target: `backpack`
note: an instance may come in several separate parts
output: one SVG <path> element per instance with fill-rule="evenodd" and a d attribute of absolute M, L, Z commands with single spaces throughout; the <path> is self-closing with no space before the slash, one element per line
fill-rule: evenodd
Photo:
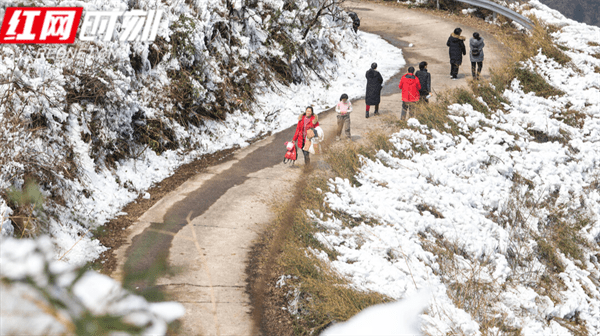
<path fill-rule="evenodd" d="M 482 51 L 478 48 L 480 47 L 472 47 L 471 51 L 471 55 L 475 57 L 479 56 L 481 52 Z"/>

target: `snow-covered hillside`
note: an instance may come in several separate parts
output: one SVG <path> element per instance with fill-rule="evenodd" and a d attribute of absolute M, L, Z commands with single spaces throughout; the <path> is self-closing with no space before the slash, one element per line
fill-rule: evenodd
<path fill-rule="evenodd" d="M 349 279 L 356 289 L 375 291 L 396 299 L 412 296 L 422 288 L 434 292 L 426 313 L 421 315 L 422 329 L 427 335 L 600 335 L 600 266 L 598 242 L 600 235 L 600 28 L 575 22 L 533 0 L 527 13 L 561 29 L 552 36 L 573 62 L 563 66 L 541 53 L 520 65 L 540 74 L 552 85 L 566 93 L 546 98 L 525 92 L 516 78 L 504 93 L 504 110 L 479 111 L 469 104 L 448 106 L 449 117 L 461 128 L 459 136 L 437 131 L 410 118 L 408 127 L 390 137 L 396 151 L 378 152 L 375 162 L 366 158 L 355 185 L 341 178 L 331 180 L 324 200 L 332 211 L 353 216 L 358 225 L 351 225 L 334 214 L 313 213 L 313 218 L 326 230 L 316 238 L 340 255 L 330 265 Z M 324 261 L 329 262 L 326 253 L 317 251 Z"/>
<path fill-rule="evenodd" d="M 401 51 L 372 35 L 352 32 L 349 19 L 334 0 L 282 1 L 135 1 L 135 8 L 143 9 L 162 8 L 165 13 L 155 43 L 93 42 L 100 52 L 87 54 L 82 58 L 47 59 L 38 56 L 39 46 L 3 45 L 0 50 L 0 191 L 12 187 L 21 188 L 28 177 L 37 180 L 46 199 L 45 209 L 49 217 L 13 227 L 7 220 L 3 226 L 2 235 L 34 236 L 43 233 L 49 234 L 56 246 L 55 254 L 66 261 L 79 264 L 95 259 L 104 249 L 89 231 L 117 215 L 124 206 L 153 184 L 172 174 L 175 168 L 200 156 L 236 146 L 246 146 L 249 140 L 269 132 L 277 132 L 293 124 L 306 105 L 315 105 L 317 111 L 333 105 L 343 91 L 356 98 L 362 94 L 364 72 L 373 61 L 377 61 L 384 76 L 391 76 L 403 63 Z M 58 5 L 83 6 L 86 10 L 130 10 L 132 1 L 76 1 L 62 2 L 34 0 L 27 5 L 50 6 Z M 11 215 L 6 192 L 0 200 L 0 209 L 4 217 Z M 13 218 L 32 214 L 24 207 L 18 209 L 13 203 Z M 2 1 L 0 16 L 6 7 L 23 3 L 16 1 Z M 91 43 L 77 42 L 74 47 L 90 48 Z M 106 57 L 104 51 L 112 51 L 114 58 Z"/>

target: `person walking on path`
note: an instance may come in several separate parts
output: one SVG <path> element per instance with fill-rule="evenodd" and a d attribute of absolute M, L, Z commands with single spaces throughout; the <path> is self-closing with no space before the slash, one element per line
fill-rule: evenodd
<path fill-rule="evenodd" d="M 421 87 L 419 91 L 420 96 L 420 100 L 421 100 L 427 103 L 428 101 L 427 97 L 428 97 L 431 91 L 431 74 L 427 70 L 427 62 L 424 61 L 419 64 L 419 71 L 417 71 L 415 75 L 419 80 Z"/>
<path fill-rule="evenodd" d="M 377 63 L 372 63 L 370 68 L 366 73 L 367 83 L 365 99 L 366 106 L 366 110 L 365 117 L 369 118 L 370 105 L 375 105 L 375 109 L 374 116 L 379 114 L 380 95 L 383 83 L 383 79 L 381 75 L 377 70 Z"/>
<path fill-rule="evenodd" d="M 449 48 L 449 52 L 451 67 L 451 73 L 450 75 L 452 79 L 456 80 L 458 75 L 459 67 L 462 63 L 462 56 L 466 54 L 466 50 L 464 42 L 465 38 L 466 37 L 459 35 L 463 32 L 461 28 L 456 28 L 449 38 L 448 37 L 447 45 Z"/>
<path fill-rule="evenodd" d="M 483 49 L 485 45 L 484 40 L 477 31 L 475 32 L 470 40 L 470 55 L 471 67 L 472 75 L 474 79 L 479 79 L 480 74 L 483 66 L 484 54 Z M 477 65 L 477 70 L 475 69 Z"/>
<path fill-rule="evenodd" d="M 336 105 L 335 110 L 337 113 L 337 125 L 336 140 L 339 140 L 341 135 L 342 130 L 345 124 L 345 132 L 348 139 L 351 139 L 350 122 L 350 114 L 352 111 L 352 105 L 350 101 L 348 101 L 348 95 L 344 93 L 341 95 L 340 100 Z"/>
<path fill-rule="evenodd" d="M 414 67 L 408 67 L 408 72 L 401 79 L 399 84 L 399 88 L 402 93 L 402 107 L 401 120 L 406 120 L 408 117 L 409 109 L 413 109 L 411 107 L 415 102 L 419 101 L 420 97 L 419 90 L 421 89 L 421 85 L 419 80 L 414 74 Z"/>
<path fill-rule="evenodd" d="M 352 19 L 353 23 L 352 29 L 353 29 L 356 34 L 360 24 L 360 20 L 357 14 L 356 13 L 351 11 L 352 12 L 348 12 L 349 17 Z"/>
<path fill-rule="evenodd" d="M 305 150 L 304 147 L 307 137 L 307 132 L 309 129 L 313 129 L 319 125 L 318 120 L 318 116 L 314 114 L 313 108 L 310 106 L 306 108 L 304 113 L 300 115 L 298 119 L 299 119 L 294 136 L 292 141 L 297 143 L 298 147 L 302 150 L 304 157 L 305 166 L 310 165 L 310 158 L 308 150 Z"/>

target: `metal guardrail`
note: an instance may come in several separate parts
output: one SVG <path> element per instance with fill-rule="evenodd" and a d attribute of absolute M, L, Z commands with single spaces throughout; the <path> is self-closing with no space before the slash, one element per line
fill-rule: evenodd
<path fill-rule="evenodd" d="M 490 10 L 494 12 L 494 20 L 496 16 L 496 13 L 505 16 L 510 19 L 518 23 L 528 29 L 532 31 L 533 25 L 532 21 L 520 14 L 510 9 L 491 1 L 487 0 L 455 0 L 457 1 L 469 4 L 475 6 L 484 8 Z M 436 0 L 437 8 L 440 8 L 439 4 L 439 0 Z"/>
<path fill-rule="evenodd" d="M 491 1 L 487 0 L 455 0 L 457 1 L 469 4 L 474 6 L 481 7 L 487 9 L 504 16 L 518 23 L 523 26 L 529 30 L 532 30 L 533 26 L 533 22 L 524 16 L 508 8 Z"/>

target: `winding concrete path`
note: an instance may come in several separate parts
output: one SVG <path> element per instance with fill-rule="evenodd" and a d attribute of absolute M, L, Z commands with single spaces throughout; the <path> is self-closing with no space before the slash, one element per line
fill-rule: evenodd
<path fill-rule="evenodd" d="M 302 158 L 294 168 L 282 163 L 282 145 L 293 136 L 293 128 L 271 136 L 237 152 L 233 158 L 212 167 L 194 177 L 163 198 L 144 214 L 128 231 L 127 243 L 116 251 L 119 266 L 113 277 L 123 280 L 125 274 L 150 274 L 166 267 L 170 272 L 148 283 L 140 280 L 138 287 L 158 285 L 169 295 L 169 299 L 182 302 L 186 309 L 180 331 L 180 335 L 252 335 L 259 334 L 252 321 L 250 299 L 246 291 L 246 264 L 252 244 L 269 222 L 274 219 L 272 204 L 291 198 L 293 184 L 301 177 Z M 427 60 L 433 79 L 433 87 L 437 92 L 466 84 L 465 74 L 471 71 L 463 65 L 459 81 L 450 80 L 446 40 L 457 24 L 447 19 L 401 7 L 393 7 L 369 3 L 351 1 L 344 4 L 358 13 L 361 19 L 361 30 L 379 34 L 391 43 L 403 49 L 408 66 L 417 66 L 420 61 Z M 381 107 L 382 117 L 364 118 L 364 101 L 355 101 L 352 116 L 353 141 L 359 141 L 370 130 L 382 127 L 382 119 L 387 114 L 400 115 L 401 97 L 396 86 L 405 69 L 399 69 L 399 74 L 388 81 L 384 88 Z M 488 76 L 488 66 L 500 60 L 501 45 L 483 33 L 486 40 L 486 60 L 483 76 Z M 328 111 L 320 115 L 320 123 L 331 137 L 336 122 L 334 113 Z M 474 30 L 463 25 L 464 34 L 469 37 Z"/>

